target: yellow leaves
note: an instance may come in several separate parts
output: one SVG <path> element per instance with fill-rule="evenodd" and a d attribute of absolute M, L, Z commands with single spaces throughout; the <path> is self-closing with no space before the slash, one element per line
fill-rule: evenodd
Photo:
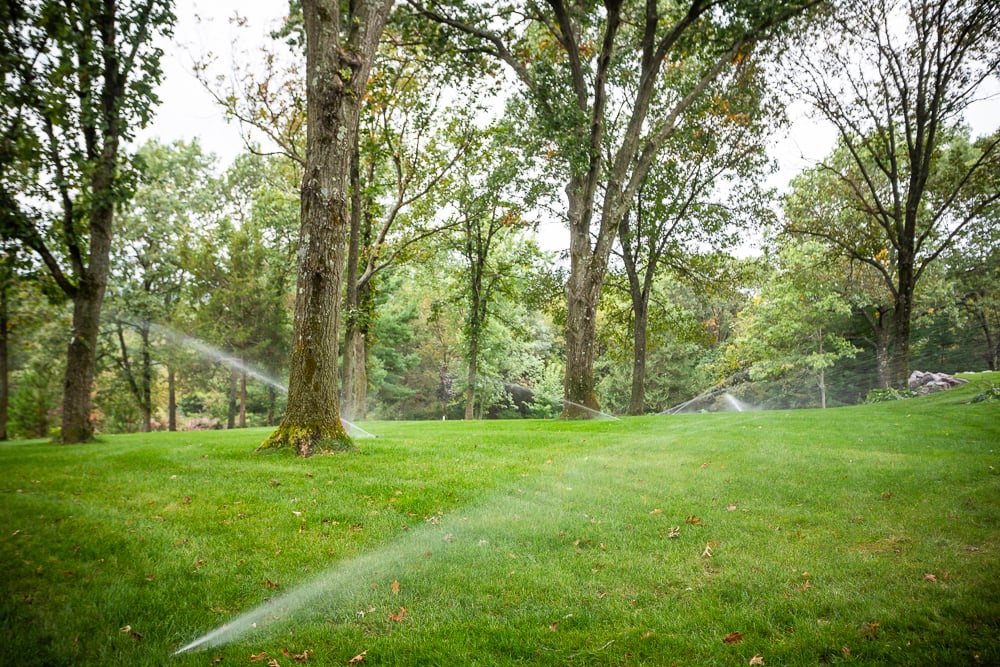
<path fill-rule="evenodd" d="M 698 517 L 694 515 L 691 515 L 686 518 L 685 523 L 692 525 L 702 525 L 702 520 Z"/>

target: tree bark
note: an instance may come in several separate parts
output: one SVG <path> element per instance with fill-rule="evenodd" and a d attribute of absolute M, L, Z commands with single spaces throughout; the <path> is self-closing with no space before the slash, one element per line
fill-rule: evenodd
<path fill-rule="evenodd" d="M 177 412 L 176 389 L 176 381 L 175 372 L 173 366 L 167 366 L 168 397 L 168 430 L 171 432 L 177 432 Z"/>
<path fill-rule="evenodd" d="M 318 451 L 353 447 L 340 419 L 338 388 L 338 346 L 341 287 L 350 222 L 348 211 L 351 160 L 357 141 L 358 115 L 371 62 L 393 0 L 359 0 L 351 5 L 351 15 L 343 18 L 349 34 L 345 44 L 341 44 L 341 3 L 331 0 L 303 0 L 302 6 L 306 38 L 307 125 L 306 162 L 301 190 L 299 262 L 289 381 L 288 404 L 283 421 L 262 447 L 292 447 L 299 456 L 309 456 Z"/>
<path fill-rule="evenodd" d="M 8 343 L 9 311 L 8 292 L 10 285 L 10 275 L 0 277 L 0 315 L 0 441 L 6 441 L 8 437 L 7 423 L 8 419 L 9 395 L 9 347 Z M 5 274 L 8 267 L 4 266 Z"/>

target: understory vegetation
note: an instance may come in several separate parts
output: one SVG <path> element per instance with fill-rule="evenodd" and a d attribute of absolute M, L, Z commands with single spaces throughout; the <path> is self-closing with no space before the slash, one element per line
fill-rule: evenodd
<path fill-rule="evenodd" d="M 1000 457 L 1000 407 L 996 401 L 972 402 L 1000 381 L 996 374 L 974 374 L 964 387 L 926 397 L 826 410 L 766 411 L 566 422 L 556 420 L 364 422 L 376 439 L 357 439 L 358 451 L 300 459 L 287 452 L 253 452 L 267 431 L 247 430 L 116 435 L 90 445 L 63 447 L 41 440 L 0 445 L 0 664 L 34 665 L 360 664 L 365 665 L 633 665 L 1000 664 Z M 175 652 L 219 629 L 218 637 L 172 657 Z"/>

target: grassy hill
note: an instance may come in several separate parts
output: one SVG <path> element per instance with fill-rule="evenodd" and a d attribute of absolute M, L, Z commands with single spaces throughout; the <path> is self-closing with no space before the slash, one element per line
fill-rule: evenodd
<path fill-rule="evenodd" d="M 0 444 L 0 665 L 72 665 L 345 664 L 380 665 L 633 665 L 1000 664 L 1000 402 L 969 403 L 1000 376 L 980 374 L 961 389 L 920 399 L 840 409 L 689 415 L 594 422 L 532 421 L 365 423 L 378 439 L 360 440 L 360 452 L 299 460 L 283 453 L 254 454 L 266 431 L 164 433 L 108 437 L 96 444 L 66 447 L 38 441 Z"/>

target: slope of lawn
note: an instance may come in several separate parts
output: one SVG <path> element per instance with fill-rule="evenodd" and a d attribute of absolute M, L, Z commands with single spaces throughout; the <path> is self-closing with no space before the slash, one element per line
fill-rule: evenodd
<path fill-rule="evenodd" d="M 266 430 L 109 436 L 96 444 L 66 447 L 38 441 L 0 444 L 0 665 L 161 665 L 328 664 L 397 665 L 633 665 L 1000 664 L 1000 401 L 968 403 L 1000 377 L 981 373 L 963 388 L 921 399 L 829 410 L 727 413 L 567 423 L 558 421 L 365 423 L 379 438 L 358 441 L 359 452 L 300 460 L 282 453 L 254 454 Z"/>

